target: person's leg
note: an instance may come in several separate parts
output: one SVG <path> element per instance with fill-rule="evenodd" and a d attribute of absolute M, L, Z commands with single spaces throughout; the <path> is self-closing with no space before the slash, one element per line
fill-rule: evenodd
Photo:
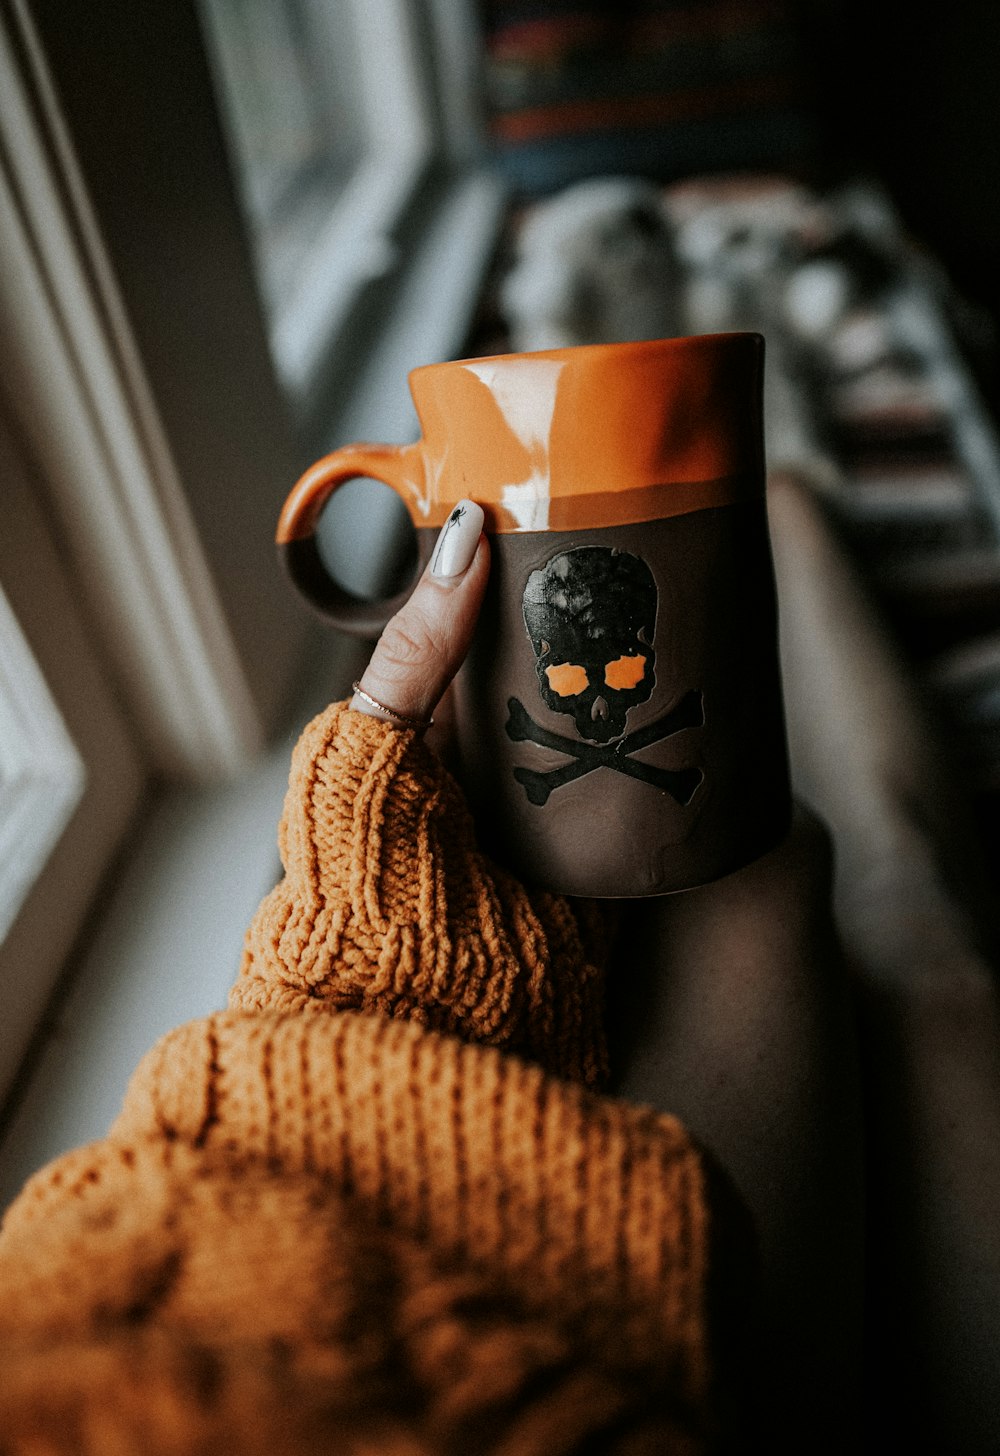
<path fill-rule="evenodd" d="M 1000 1111 L 1000 998 L 997 895 L 971 811 L 960 741 L 943 733 L 815 495 L 794 477 L 776 476 L 769 481 L 769 511 L 782 620 L 782 661 L 793 782 L 829 825 L 836 845 L 835 913 L 858 997 L 864 1072 L 869 1178 L 866 1416 L 870 1448 L 985 1456 L 1000 1452 Z"/>
<path fill-rule="evenodd" d="M 760 1256 L 762 1329 L 747 1333 L 747 1359 L 759 1358 L 753 1376 L 769 1426 L 767 1449 L 855 1450 L 861 1336 L 863 1220 L 861 1121 L 854 1011 L 830 915 L 830 851 L 824 829 L 801 810 L 789 839 L 773 853 L 738 873 L 696 891 L 626 906 L 608 984 L 615 1093 L 678 1115 L 728 1173 L 752 1215 Z"/>

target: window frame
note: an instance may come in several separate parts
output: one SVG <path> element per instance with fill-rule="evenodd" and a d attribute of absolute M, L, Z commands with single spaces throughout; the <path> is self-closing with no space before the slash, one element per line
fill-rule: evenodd
<path fill-rule="evenodd" d="M 10 139 L 8 89 L 0 119 L 0 170 L 10 183 L 26 262 L 16 286 L 0 287 L 0 308 L 34 296 L 39 307 L 22 317 L 15 361 L 0 384 L 0 427 L 5 411 L 31 487 L 32 537 L 52 571 L 24 571 L 30 545 L 7 532 L 0 578 L 76 744 L 104 748 L 99 771 L 88 762 L 83 804 L 103 804 L 110 816 L 92 870 L 73 873 L 87 815 L 74 814 L 45 871 L 61 866 L 69 881 L 47 970 L 34 975 L 32 938 L 52 901 L 44 883 L 0 952 L 0 976 L 20 976 L 23 1015 L 0 1049 L 0 1089 L 34 1036 L 6 1117 L 0 1164 L 5 1188 L 70 1142 L 99 1134 L 137 1056 L 159 1031 L 205 1009 L 203 945 L 153 911 L 194 858 L 240 857 L 255 838 L 245 897 L 265 894 L 276 871 L 274 837 L 284 785 L 288 737 L 301 722 L 303 698 L 317 705 L 346 687 L 344 643 L 324 637 L 287 587 L 274 558 L 272 529 L 286 489 L 315 454 L 351 438 L 412 439 L 417 426 L 405 383 L 409 368 L 456 354 L 464 340 L 506 205 L 502 187 L 480 164 L 477 141 L 462 129 L 476 102 L 435 79 L 444 58 L 472 86 L 474 28 L 467 0 L 386 0 L 419 21 L 418 68 L 431 143 L 396 190 L 384 183 L 399 261 L 390 280 L 358 290 L 335 345 L 318 351 L 298 397 L 288 400 L 275 364 L 194 0 L 149 9 L 111 0 L 76 14 L 51 0 L 10 0 L 0 30 L 0 59 L 18 86 L 17 152 Z M 247 908 L 235 894 L 212 906 L 211 947 L 229 946 L 234 969 Z M 136 924 L 138 893 L 118 855 L 126 842 L 130 864 L 153 863 L 140 890 L 147 911 Z M 166 198 L 163 218 L 149 216 L 182 162 L 192 185 Z M 145 150 L 153 104 L 164 119 L 155 159 Z M 39 584 L 43 609 L 38 628 L 26 625 Z M 448 29 L 457 11 L 465 16 L 461 36 Z M 74 974 L 59 976 L 72 947 Z"/>
<path fill-rule="evenodd" d="M 304 250 L 295 289 L 282 298 L 269 285 L 267 246 L 256 246 L 254 210 L 243 203 L 266 311 L 270 317 L 269 338 L 278 373 L 301 418 L 329 367 L 331 354 L 346 335 L 353 316 L 368 289 L 400 266 L 403 252 L 399 235 L 419 193 L 441 164 L 444 140 L 432 78 L 434 69 L 422 20 L 423 5 L 411 0 L 340 0 L 335 22 L 323 0 L 299 0 L 313 32 L 326 34 L 331 49 L 347 37 L 357 62 L 353 86 L 359 109 L 360 158 L 339 193 L 328 198 L 326 219 Z M 212 0 L 201 0 L 201 18 L 218 93 L 224 92 L 224 69 L 210 18 Z M 224 123 L 231 164 L 237 174 L 243 165 L 237 127 Z"/>
<path fill-rule="evenodd" d="M 49 821 L 45 838 L 20 849 L 32 855 L 32 884 L 25 884 L 26 864 L 6 887 L 7 926 L 0 945 L 0 1001 L 4 1008 L 0 1049 L 0 1102 L 6 1095 L 41 1023 L 64 966 L 102 888 L 105 875 L 131 833 L 145 801 L 147 778 L 134 736 L 118 710 L 39 499 L 38 478 L 7 417 L 0 412 L 0 472 L 5 486 L 5 522 L 0 537 L 0 585 L 9 608 L 0 619 L 3 655 L 20 671 L 15 691 L 32 744 L 25 744 L 28 770 L 19 787 L 23 808 L 36 815 L 43 805 Z"/>

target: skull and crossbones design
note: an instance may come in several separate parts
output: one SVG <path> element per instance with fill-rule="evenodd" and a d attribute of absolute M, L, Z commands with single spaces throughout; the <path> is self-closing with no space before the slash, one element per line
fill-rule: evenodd
<path fill-rule="evenodd" d="M 533 804 L 544 805 L 553 791 L 603 766 L 667 792 L 682 807 L 691 801 L 704 776 L 700 768 L 662 769 L 633 758 L 639 750 L 704 722 L 703 693 L 691 689 L 656 721 L 630 733 L 625 731 L 629 711 L 649 698 L 655 684 L 654 638 L 658 592 L 649 565 L 636 555 L 596 545 L 560 553 L 528 577 L 522 604 L 525 627 L 533 650 L 540 694 L 550 709 L 572 717 L 579 738 L 565 737 L 535 722 L 518 698 L 508 699 L 507 735 L 515 742 L 529 741 L 567 756 L 567 763 L 545 772 L 518 765 L 513 772 Z"/>

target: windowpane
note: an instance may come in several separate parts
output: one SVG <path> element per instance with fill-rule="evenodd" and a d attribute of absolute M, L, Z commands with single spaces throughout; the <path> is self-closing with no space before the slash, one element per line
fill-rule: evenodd
<path fill-rule="evenodd" d="M 4 490 L 4 528 L 0 533 L 0 1007 L 0 1099 L 2 1103 L 71 947 L 139 805 L 144 786 L 143 767 L 88 639 L 75 584 L 67 578 L 40 498 L 38 468 L 25 457 L 0 414 L 0 476 Z"/>
<path fill-rule="evenodd" d="M 81 798 L 86 778 L 84 765 L 3 592 L 0 590 L 0 942 L 2 942 Z"/>
<path fill-rule="evenodd" d="M 245 208 L 250 220 L 268 304 L 278 312 L 295 289 L 302 262 L 324 227 L 331 207 L 362 156 L 364 141 L 355 81 L 356 69 L 349 7 L 323 0 L 202 0 L 201 7 L 223 113 Z"/>

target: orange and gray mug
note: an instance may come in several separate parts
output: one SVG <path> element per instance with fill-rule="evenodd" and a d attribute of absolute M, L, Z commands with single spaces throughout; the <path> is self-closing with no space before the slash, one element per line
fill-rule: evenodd
<path fill-rule="evenodd" d="M 324 570 L 314 537 L 318 518 L 329 496 L 347 479 L 370 475 L 400 493 L 416 529 L 421 564 L 427 560 L 437 532 L 459 499 L 471 497 L 483 505 L 493 556 L 490 586 L 472 651 L 456 682 L 456 722 L 463 780 L 485 847 L 525 879 L 567 894 L 618 897 L 667 893 L 699 884 L 741 866 L 774 846 L 788 829 L 790 798 L 777 653 L 776 609 L 766 515 L 762 414 L 763 339 L 748 333 L 606 345 L 451 362 L 417 369 L 409 377 L 422 435 L 412 446 L 348 445 L 306 471 L 289 496 L 278 525 L 279 552 L 296 587 L 328 621 L 349 631 L 377 632 L 403 599 L 363 603 L 343 591 Z"/>

